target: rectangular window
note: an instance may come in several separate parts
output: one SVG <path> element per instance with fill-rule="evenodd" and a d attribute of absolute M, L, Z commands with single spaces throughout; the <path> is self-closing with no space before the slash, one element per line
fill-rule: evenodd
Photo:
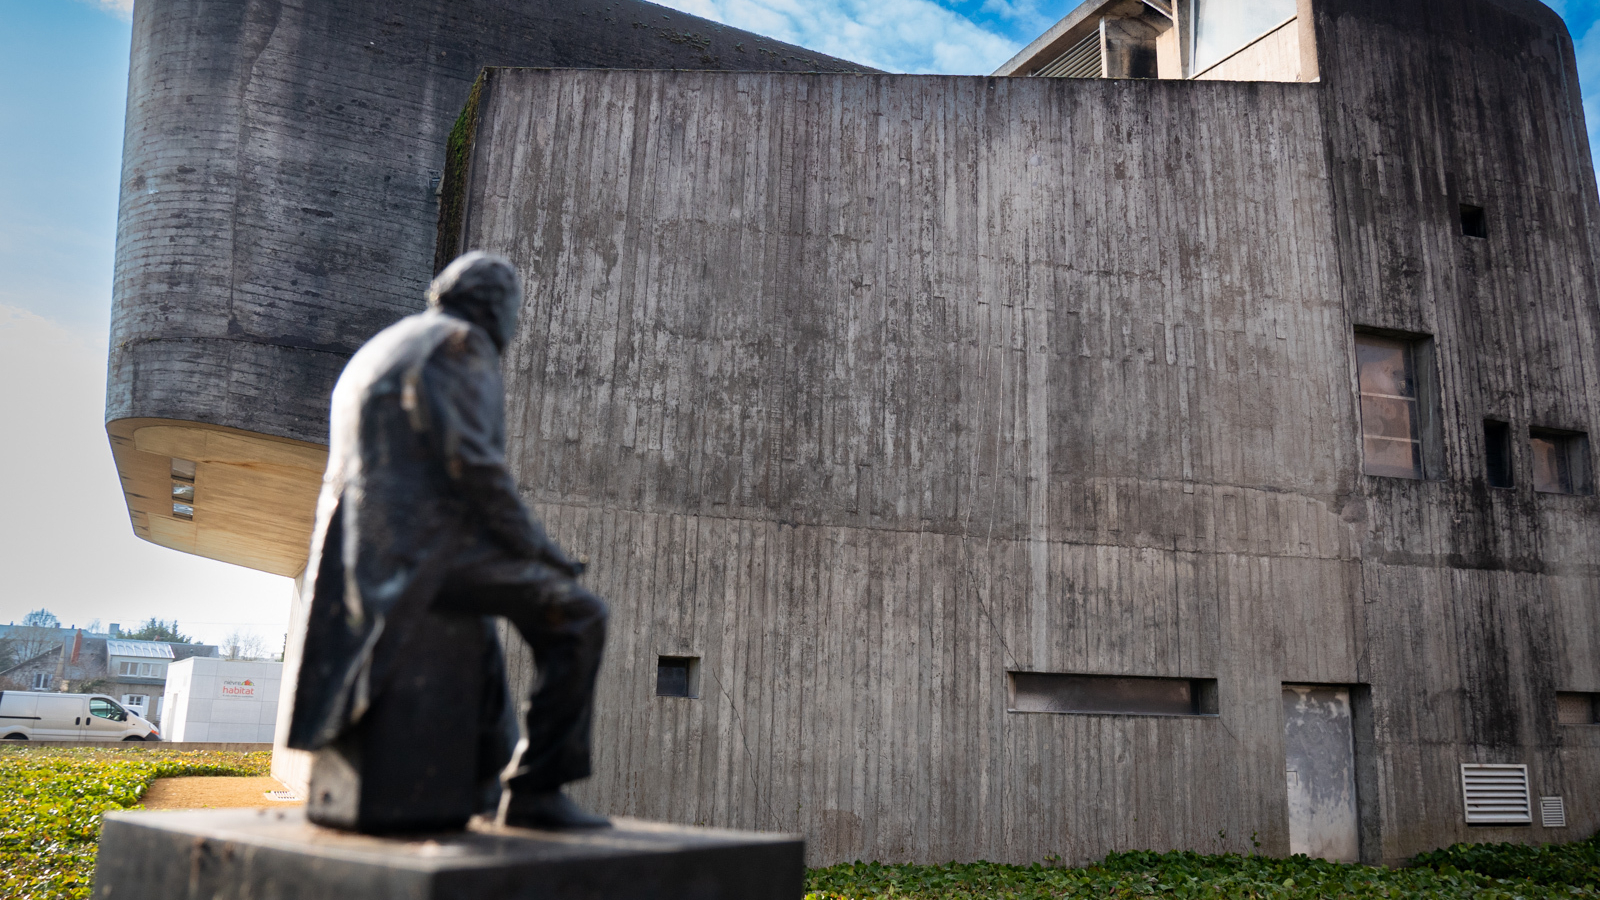
<path fill-rule="evenodd" d="M 32 683 L 32 690 L 49 690 L 50 686 L 50 675 L 47 673 L 37 673 L 33 676 Z"/>
<path fill-rule="evenodd" d="M 1486 477 L 1488 485 L 1495 488 L 1514 488 L 1514 478 L 1512 460 L 1511 430 L 1508 423 L 1490 420 L 1485 420 L 1484 425 L 1486 460 Z"/>
<path fill-rule="evenodd" d="M 698 657 L 662 656 L 658 658 L 658 667 L 656 691 L 657 696 L 672 697 L 695 698 L 699 697 L 698 684 Z"/>
<path fill-rule="evenodd" d="M 1584 433 L 1558 431 L 1543 429 L 1530 429 L 1530 443 L 1533 459 L 1533 488 L 1538 492 L 1564 494 L 1587 494 L 1591 492 L 1587 437 Z"/>
<path fill-rule="evenodd" d="M 1193 25 L 1192 74 L 1199 74 L 1297 15 L 1296 0 L 1252 0 L 1242 3 L 1237 0 L 1194 0 L 1191 20 Z"/>
<path fill-rule="evenodd" d="M 1481 207 L 1473 205 L 1460 204 L 1460 216 L 1462 235 L 1477 238 L 1487 238 L 1487 226 L 1485 210 Z"/>
<path fill-rule="evenodd" d="M 148 695 L 134 694 L 128 694 L 122 696 L 122 702 L 125 707 L 133 708 L 142 715 L 148 704 Z"/>
<path fill-rule="evenodd" d="M 1009 672 L 1009 711 L 1018 713 L 1111 714 L 1155 716 L 1214 716 L 1218 713 L 1216 680 L 1023 672 Z"/>
<path fill-rule="evenodd" d="M 1438 444 L 1431 433 L 1433 420 L 1432 346 L 1428 338 L 1400 338 L 1358 332 L 1356 342 L 1361 421 L 1363 436 L 1363 472 L 1375 476 L 1422 479 L 1430 468 L 1429 444 Z"/>
<path fill-rule="evenodd" d="M 1581 692 L 1557 692 L 1557 709 L 1558 723 L 1562 725 L 1589 725 L 1600 724 L 1600 694 Z"/>

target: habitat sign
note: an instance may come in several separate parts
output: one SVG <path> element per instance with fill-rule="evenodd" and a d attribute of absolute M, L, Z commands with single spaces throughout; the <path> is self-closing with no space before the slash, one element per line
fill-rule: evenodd
<path fill-rule="evenodd" d="M 223 679 L 221 692 L 224 697 L 241 698 L 254 698 L 256 686 L 252 680 Z"/>

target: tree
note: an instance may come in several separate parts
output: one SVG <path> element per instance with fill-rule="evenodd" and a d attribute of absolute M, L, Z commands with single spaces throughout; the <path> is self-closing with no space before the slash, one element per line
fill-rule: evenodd
<path fill-rule="evenodd" d="M 25 616 L 22 624 L 29 627 L 42 628 L 60 628 L 60 622 L 58 617 L 44 608 L 41 608 L 30 612 Z"/>
<path fill-rule="evenodd" d="M 251 660 L 263 658 L 266 650 L 265 643 L 261 637 L 248 629 L 237 628 L 224 638 L 221 644 L 221 650 L 225 658 L 239 660 Z"/>
<path fill-rule="evenodd" d="M 0 641 L 0 671 L 25 662 L 43 653 L 62 646 L 62 642 L 55 628 L 24 625 L 12 628 Z"/>
<path fill-rule="evenodd" d="M 192 639 L 178 631 L 178 622 L 174 619 L 171 623 L 152 617 L 142 623 L 138 630 L 123 634 L 124 639 L 135 640 L 159 641 L 174 643 L 193 643 Z"/>

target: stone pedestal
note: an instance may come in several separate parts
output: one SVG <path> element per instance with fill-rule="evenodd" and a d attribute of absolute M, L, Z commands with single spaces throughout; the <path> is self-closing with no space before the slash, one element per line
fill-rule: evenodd
<path fill-rule="evenodd" d="M 375 834 L 460 829 L 473 815 L 498 803 L 497 776 L 509 758 L 515 736 L 505 737 L 503 672 L 492 627 L 483 617 L 430 615 L 416 633 L 415 646 L 395 655 L 406 661 L 358 724 L 332 745 L 315 753 L 306 814 L 318 824 Z"/>
<path fill-rule="evenodd" d="M 112 813 L 105 817 L 93 893 L 95 900 L 236 900 L 291 897 L 301 900 L 649 900 L 798 900 L 803 890 L 803 842 L 799 837 L 673 826 L 619 818 L 614 829 L 565 833 L 486 828 L 433 836 L 377 837 L 327 829 L 310 824 L 301 809 L 283 810 L 210 810 Z"/>

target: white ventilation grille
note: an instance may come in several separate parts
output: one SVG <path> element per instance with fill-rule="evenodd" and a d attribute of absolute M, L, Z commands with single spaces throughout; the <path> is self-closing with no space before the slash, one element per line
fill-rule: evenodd
<path fill-rule="evenodd" d="M 1559 796 L 1540 797 L 1541 822 L 1544 828 L 1566 828 L 1567 824 L 1563 798 Z"/>
<path fill-rule="evenodd" d="M 1462 764 L 1461 771 L 1467 824 L 1531 824 L 1532 820 L 1526 765 Z"/>

